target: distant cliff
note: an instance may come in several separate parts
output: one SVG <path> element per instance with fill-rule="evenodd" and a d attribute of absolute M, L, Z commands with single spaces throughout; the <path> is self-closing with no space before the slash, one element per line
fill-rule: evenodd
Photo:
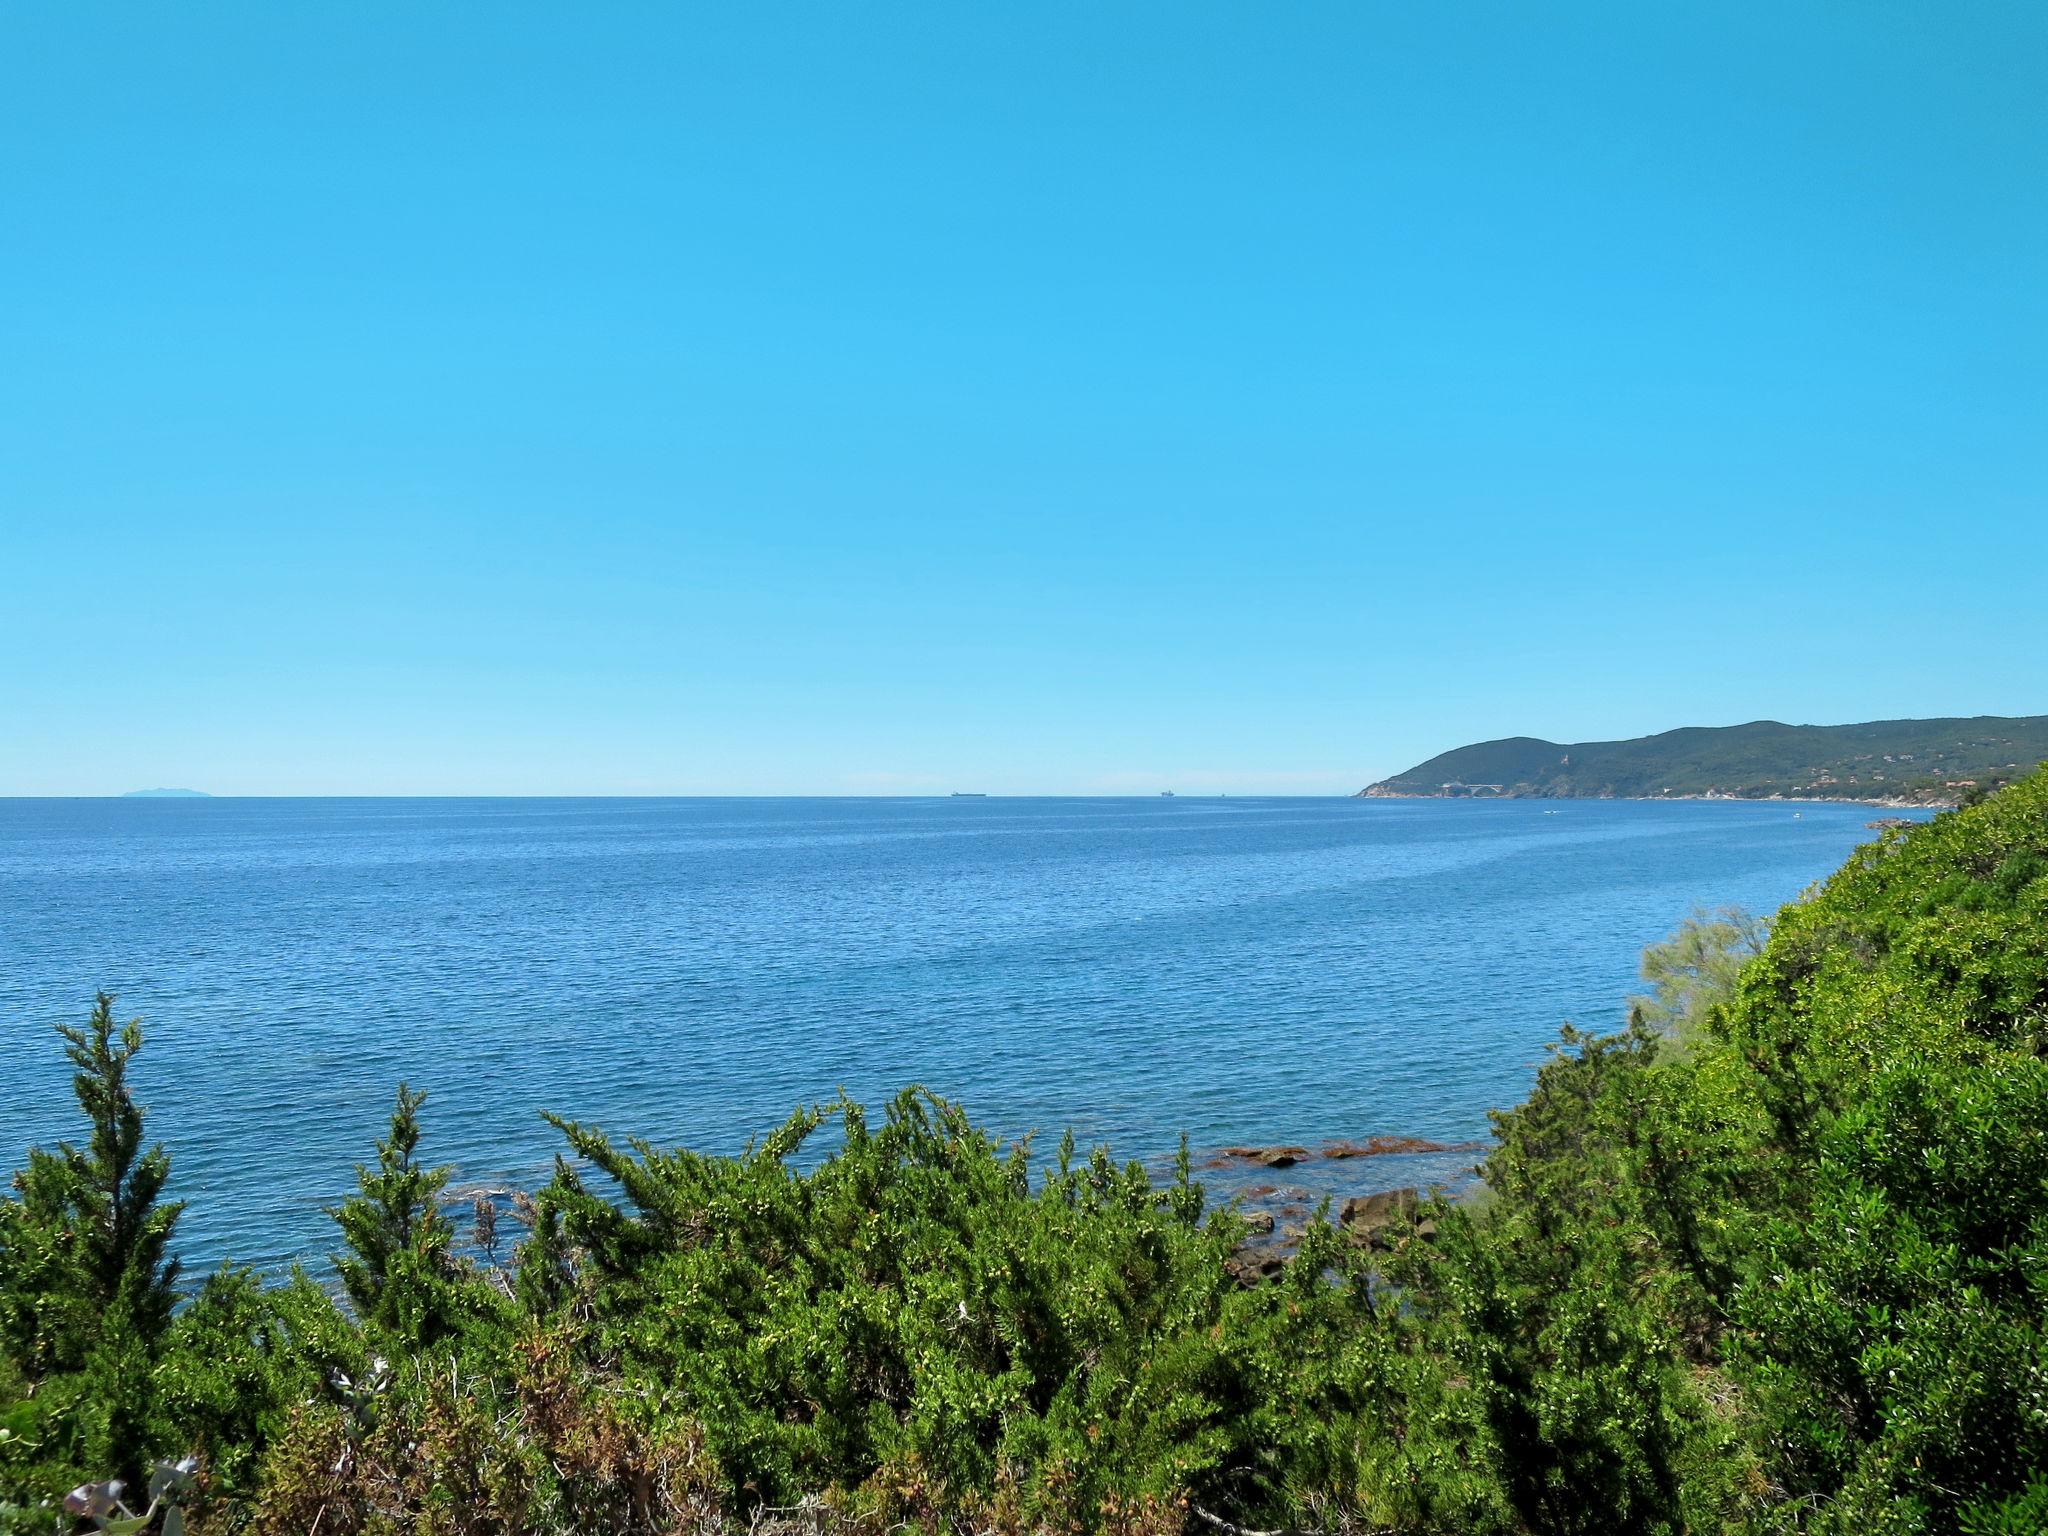
<path fill-rule="evenodd" d="M 1726 727 L 1693 727 L 1622 741 L 1558 743 L 1531 737 L 1506 738 L 1454 749 L 1360 791 L 1363 796 L 1481 796 L 1583 798 L 1818 798 L 1945 805 L 2018 777 L 2048 758 L 2048 717 L 1985 717 L 1813 726 L 1764 721 Z"/>

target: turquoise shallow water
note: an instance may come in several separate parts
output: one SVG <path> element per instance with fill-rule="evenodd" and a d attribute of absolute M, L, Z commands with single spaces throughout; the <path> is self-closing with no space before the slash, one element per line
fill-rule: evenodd
<path fill-rule="evenodd" d="M 330 1246 L 320 1207 L 345 1193 L 403 1078 L 428 1089 L 427 1150 L 467 1181 L 532 1184 L 545 1177 L 557 1144 L 542 1108 L 657 1141 L 725 1152 L 840 1087 L 873 1103 L 910 1080 L 962 1101 L 992 1131 L 1109 1142 L 1119 1156 L 1165 1160 L 1185 1130 L 1196 1149 L 1399 1133 L 1455 1142 L 1485 1135 L 1487 1109 L 1518 1100 L 1560 1021 L 1617 1025 L 1639 951 L 1696 903 L 1775 907 L 1842 862 L 1875 812 L 1857 806 L 1712 803 L 1182 800 L 430 800 L 0 801 L 0 1157 L 74 1131 L 67 1072 L 50 1025 L 81 1016 L 104 986 L 150 1030 L 137 1075 L 188 1210 L 182 1242 L 190 1259 L 274 1263 Z M 1470 1153 L 1289 1169 L 1308 1188 L 1376 1187 L 1453 1176 Z"/>

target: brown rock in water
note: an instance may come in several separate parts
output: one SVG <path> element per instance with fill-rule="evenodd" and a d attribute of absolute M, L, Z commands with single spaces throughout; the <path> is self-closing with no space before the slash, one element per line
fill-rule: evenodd
<path fill-rule="evenodd" d="M 1268 1247 L 1241 1248 L 1225 1260 L 1224 1269 L 1241 1287 L 1250 1288 L 1277 1278 L 1285 1271 L 1288 1256 L 1278 1248 Z"/>
<path fill-rule="evenodd" d="M 1266 1210 L 1241 1213 L 1248 1233 L 1255 1235 L 1267 1235 L 1273 1232 L 1276 1224 L 1274 1215 Z"/>
<path fill-rule="evenodd" d="M 1223 1167 L 1235 1162 L 1247 1162 L 1270 1168 L 1284 1168 L 1292 1166 L 1311 1155 L 1305 1147 L 1296 1146 L 1253 1147 L 1238 1146 L 1223 1148 L 1204 1164 L 1208 1167 Z"/>
<path fill-rule="evenodd" d="M 1279 1169 L 1318 1158 L 1340 1160 L 1388 1155 L 1453 1152 L 1483 1149 L 1482 1142 L 1442 1143 L 1417 1137 L 1397 1135 L 1375 1135 L 1363 1141 L 1344 1140 L 1327 1143 L 1315 1151 L 1299 1145 L 1223 1147 L 1205 1160 L 1203 1167 L 1219 1169 L 1244 1164 Z"/>
<path fill-rule="evenodd" d="M 1320 1150 L 1320 1155 L 1326 1159 L 1339 1160 L 1386 1155 L 1433 1153 L 1463 1150 L 1476 1144 L 1446 1144 L 1417 1137 L 1397 1135 L 1375 1135 L 1363 1141 L 1339 1141 L 1326 1144 Z"/>
<path fill-rule="evenodd" d="M 1412 1215 L 1419 1201 L 1418 1191 L 1410 1186 L 1365 1196 L 1351 1197 L 1344 1202 L 1340 1212 L 1340 1224 L 1348 1228 L 1374 1227 L 1388 1224 L 1399 1216 Z"/>
<path fill-rule="evenodd" d="M 1340 1211 L 1340 1224 L 1354 1243 L 1386 1247 L 1385 1230 L 1407 1219 L 1412 1219 L 1419 1205 L 1419 1192 L 1411 1186 L 1370 1195 L 1347 1199 Z M 1434 1237 L 1434 1222 L 1424 1222 L 1416 1227 L 1419 1235 L 1424 1224 L 1430 1228 L 1428 1236 Z"/>

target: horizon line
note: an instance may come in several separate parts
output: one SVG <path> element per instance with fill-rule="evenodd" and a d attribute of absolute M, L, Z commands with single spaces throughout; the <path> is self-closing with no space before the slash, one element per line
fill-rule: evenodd
<path fill-rule="evenodd" d="M 151 795 L 128 792 L 64 794 L 0 793 L 0 802 L 140 801 L 162 803 L 273 801 L 783 801 L 910 802 L 961 799 L 1000 801 L 1127 801 L 1143 803 L 1166 799 L 1203 802 L 1233 798 L 1244 800 L 1346 800 L 1378 805 L 1415 803 L 1492 804 L 1543 801 L 1598 803 L 1880 806 L 1904 809 L 1947 809 L 1947 801 L 1902 805 L 1883 794 L 1864 797 L 1711 794 L 1645 795 L 1494 795 L 1460 796 L 1417 794 L 1368 795 L 1361 790 L 1313 793 L 1248 791 L 1214 792 L 933 792 L 917 794 L 805 793 L 485 793 L 465 792 L 250 794 Z"/>

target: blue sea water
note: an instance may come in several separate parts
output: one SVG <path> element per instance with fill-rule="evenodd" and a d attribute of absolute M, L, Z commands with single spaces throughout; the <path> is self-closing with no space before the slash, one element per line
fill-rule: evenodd
<path fill-rule="evenodd" d="M 992 1132 L 1076 1137 L 1161 1166 L 1186 1132 L 1200 1160 L 1221 1146 L 1404 1134 L 1457 1143 L 1486 1134 L 1486 1110 L 1520 1099 L 1561 1021 L 1618 1026 L 1640 948 L 1701 902 L 1771 910 L 1835 868 L 1868 833 L 1868 808 L 1779 803 L 1176 799 L 0 801 L 0 1164 L 78 1127 L 54 1022 L 82 1019 L 99 987 L 147 1024 L 136 1077 L 189 1209 L 180 1234 L 189 1261 L 270 1264 L 325 1253 L 333 1234 L 320 1209 L 348 1192 L 403 1079 L 428 1090 L 426 1151 L 468 1182 L 533 1186 L 545 1178 L 559 1142 L 542 1109 L 659 1142 L 727 1153 L 840 1087 L 873 1104 L 913 1080 L 960 1101 Z M 1309 1192 L 1456 1177 L 1468 1153 L 1303 1167 L 1287 1174 Z"/>

